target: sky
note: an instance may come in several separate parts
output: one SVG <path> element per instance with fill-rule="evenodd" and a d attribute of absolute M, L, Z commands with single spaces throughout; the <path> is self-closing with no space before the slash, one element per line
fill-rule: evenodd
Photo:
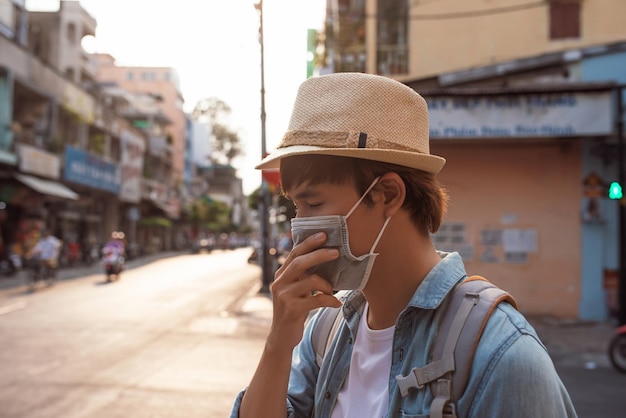
<path fill-rule="evenodd" d="M 97 20 L 96 37 L 84 46 L 92 52 L 111 53 L 119 66 L 158 66 L 175 68 L 178 73 L 186 111 L 191 111 L 196 103 L 203 98 L 216 97 L 228 104 L 232 110 L 229 126 L 239 132 L 244 146 L 244 156 L 233 163 L 243 179 L 244 194 L 251 193 L 261 183 L 261 174 L 253 167 L 261 159 L 261 66 L 259 36 L 259 14 L 254 5 L 258 0 L 80 0 L 81 5 Z M 271 153 L 287 128 L 291 109 L 299 84 L 305 80 L 307 59 L 306 46 L 307 28 L 320 29 L 323 24 L 325 0 L 265 0 L 263 4 L 265 80 L 266 136 L 266 150 Z M 53 10 L 59 7 L 59 0 L 26 0 L 28 10 Z"/>

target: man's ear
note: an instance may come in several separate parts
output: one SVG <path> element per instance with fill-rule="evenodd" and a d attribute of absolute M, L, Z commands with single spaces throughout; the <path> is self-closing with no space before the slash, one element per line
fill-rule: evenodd
<path fill-rule="evenodd" d="M 393 216 L 403 205 L 406 195 L 406 187 L 402 178 L 396 172 L 389 172 L 383 175 L 382 175 L 377 185 L 375 186 L 376 194 L 385 206 L 385 217 Z"/>

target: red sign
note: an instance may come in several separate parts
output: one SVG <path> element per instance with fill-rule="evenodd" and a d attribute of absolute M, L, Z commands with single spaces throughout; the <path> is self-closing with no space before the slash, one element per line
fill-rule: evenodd
<path fill-rule="evenodd" d="M 277 187 L 280 183 L 280 171 L 277 169 L 271 169 L 267 170 L 262 170 L 262 176 L 264 180 L 265 180 L 272 185 Z"/>

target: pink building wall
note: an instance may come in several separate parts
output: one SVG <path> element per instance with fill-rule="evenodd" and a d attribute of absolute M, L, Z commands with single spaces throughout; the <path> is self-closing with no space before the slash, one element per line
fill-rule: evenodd
<path fill-rule="evenodd" d="M 520 145 L 508 140 L 487 144 L 469 142 L 462 144 L 440 140 L 431 146 L 431 152 L 447 159 L 447 163 L 438 177 L 447 189 L 451 197 L 446 222 L 458 222 L 465 225 L 466 245 L 474 254 L 465 261 L 468 274 L 482 275 L 512 293 L 523 312 L 531 314 L 546 314 L 558 317 L 577 317 L 581 277 L 581 223 L 580 219 L 581 185 L 581 148 L 577 141 L 556 140 Z M 516 229 L 535 231 L 537 251 L 528 252 L 526 262 L 506 262 L 503 245 L 486 245 L 481 239 L 482 231 L 487 229 L 505 230 Z M 491 261 L 484 261 L 484 253 L 490 247 Z"/>
<path fill-rule="evenodd" d="M 98 80 L 103 81 L 114 81 L 122 88 L 128 91 L 138 93 L 149 93 L 160 94 L 164 100 L 158 104 L 162 111 L 172 121 L 172 125 L 168 127 L 168 132 L 173 136 L 173 167 L 174 181 L 182 181 L 184 166 L 185 138 L 185 127 L 186 121 L 183 106 L 183 98 L 175 82 L 170 78 L 176 74 L 171 68 L 163 67 L 133 67 L 115 66 L 113 60 L 107 60 L 107 56 L 101 54 L 98 69 Z M 144 79 L 144 73 L 154 74 L 152 78 Z M 132 79 L 128 78 L 128 73 L 133 73 Z"/>

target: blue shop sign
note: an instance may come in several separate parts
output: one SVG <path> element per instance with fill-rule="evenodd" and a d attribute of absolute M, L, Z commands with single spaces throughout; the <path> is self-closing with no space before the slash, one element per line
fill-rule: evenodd
<path fill-rule="evenodd" d="M 65 165 L 64 176 L 66 180 L 91 187 L 97 189 L 107 191 L 115 194 L 119 193 L 121 183 L 119 173 L 118 165 L 113 163 L 108 162 L 83 150 L 66 145 L 65 152 Z"/>

